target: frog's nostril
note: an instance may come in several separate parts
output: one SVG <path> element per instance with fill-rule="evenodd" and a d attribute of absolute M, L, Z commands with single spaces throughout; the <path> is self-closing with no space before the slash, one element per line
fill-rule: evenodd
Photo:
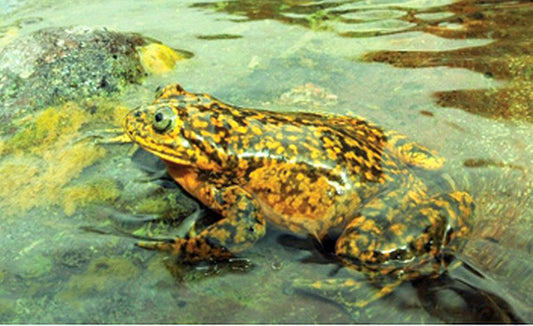
<path fill-rule="evenodd" d="M 136 111 L 133 113 L 134 117 L 139 118 L 141 116 L 141 112 L 140 111 Z"/>

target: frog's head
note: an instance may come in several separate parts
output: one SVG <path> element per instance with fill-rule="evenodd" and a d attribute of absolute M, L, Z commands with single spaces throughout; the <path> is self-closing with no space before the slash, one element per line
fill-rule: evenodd
<path fill-rule="evenodd" d="M 188 130 L 186 120 L 189 114 L 186 107 L 185 109 L 178 100 L 173 99 L 165 101 L 157 102 L 151 105 L 142 106 L 130 112 L 124 120 L 124 129 L 126 134 L 137 144 L 144 149 L 154 154 L 164 160 L 167 164 L 193 167 L 206 170 L 218 170 L 220 167 L 197 141 L 195 141 Z"/>

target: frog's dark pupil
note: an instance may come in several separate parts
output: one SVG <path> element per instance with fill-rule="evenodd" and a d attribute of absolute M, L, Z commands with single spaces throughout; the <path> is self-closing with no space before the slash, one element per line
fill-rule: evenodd
<path fill-rule="evenodd" d="M 158 122 L 162 121 L 163 119 L 163 114 L 160 112 L 159 112 L 155 114 L 155 121 Z"/>

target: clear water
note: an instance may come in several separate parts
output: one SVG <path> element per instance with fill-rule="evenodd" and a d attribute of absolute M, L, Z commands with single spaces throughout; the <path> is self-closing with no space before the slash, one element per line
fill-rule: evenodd
<path fill-rule="evenodd" d="M 13 38 L 45 27 L 79 25 L 106 27 L 117 31 L 134 32 L 159 40 L 170 47 L 195 53 L 193 58 L 179 62 L 171 73 L 148 77 L 120 100 L 124 110 L 152 100 L 155 87 L 178 81 L 188 90 L 209 93 L 230 103 L 266 109 L 310 111 L 360 115 L 384 127 L 399 130 L 446 157 L 448 173 L 457 184 L 474 195 L 477 203 L 475 229 L 460 257 L 470 268 L 459 268 L 442 279 L 405 285 L 391 295 L 373 304 L 355 321 L 337 305 L 288 289 L 288 281 L 297 277 L 321 279 L 336 271 L 337 265 L 309 258 L 308 242 L 300 242 L 275 229 L 244 255 L 254 267 L 202 266 L 195 268 L 178 267 L 163 255 L 134 248 L 128 227 L 116 222 L 117 217 L 139 212 L 162 214 L 157 204 L 142 210 L 130 203 L 161 194 L 160 185 L 140 180 L 147 177 L 132 161 L 128 146 L 78 148 L 59 137 L 58 146 L 20 154 L 1 154 L 0 247 L 0 323 L 272 323 L 403 322 L 420 323 L 457 322 L 533 322 L 532 198 L 533 136 L 533 83 L 532 36 L 533 4 L 529 1 L 305 1 L 301 0 L 227 1 L 25 1 L 8 1 L 0 7 L 1 47 Z M 306 88 L 316 88 L 321 96 L 301 95 Z M 13 136 L 3 135 L 2 144 Z M 97 200 L 86 193 L 96 193 Z"/>

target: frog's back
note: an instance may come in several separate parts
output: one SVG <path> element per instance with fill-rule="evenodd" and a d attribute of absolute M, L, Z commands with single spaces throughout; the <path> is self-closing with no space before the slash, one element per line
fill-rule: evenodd
<path fill-rule="evenodd" d="M 220 153 L 219 162 L 229 164 L 240 164 L 239 173 L 244 176 L 251 171 L 263 166 L 286 165 L 301 165 L 309 169 L 325 171 L 334 170 L 341 166 L 352 178 L 356 176 L 366 182 L 384 182 L 384 169 L 394 169 L 397 163 L 393 162 L 394 158 L 385 150 L 386 137 L 380 129 L 359 118 L 328 116 L 306 113 L 286 113 L 231 107 L 217 101 L 202 101 L 202 105 L 194 109 L 188 108 L 188 124 L 183 129 L 198 132 L 204 143 L 211 144 L 215 152 Z M 242 170 L 243 165 L 248 167 Z"/>

